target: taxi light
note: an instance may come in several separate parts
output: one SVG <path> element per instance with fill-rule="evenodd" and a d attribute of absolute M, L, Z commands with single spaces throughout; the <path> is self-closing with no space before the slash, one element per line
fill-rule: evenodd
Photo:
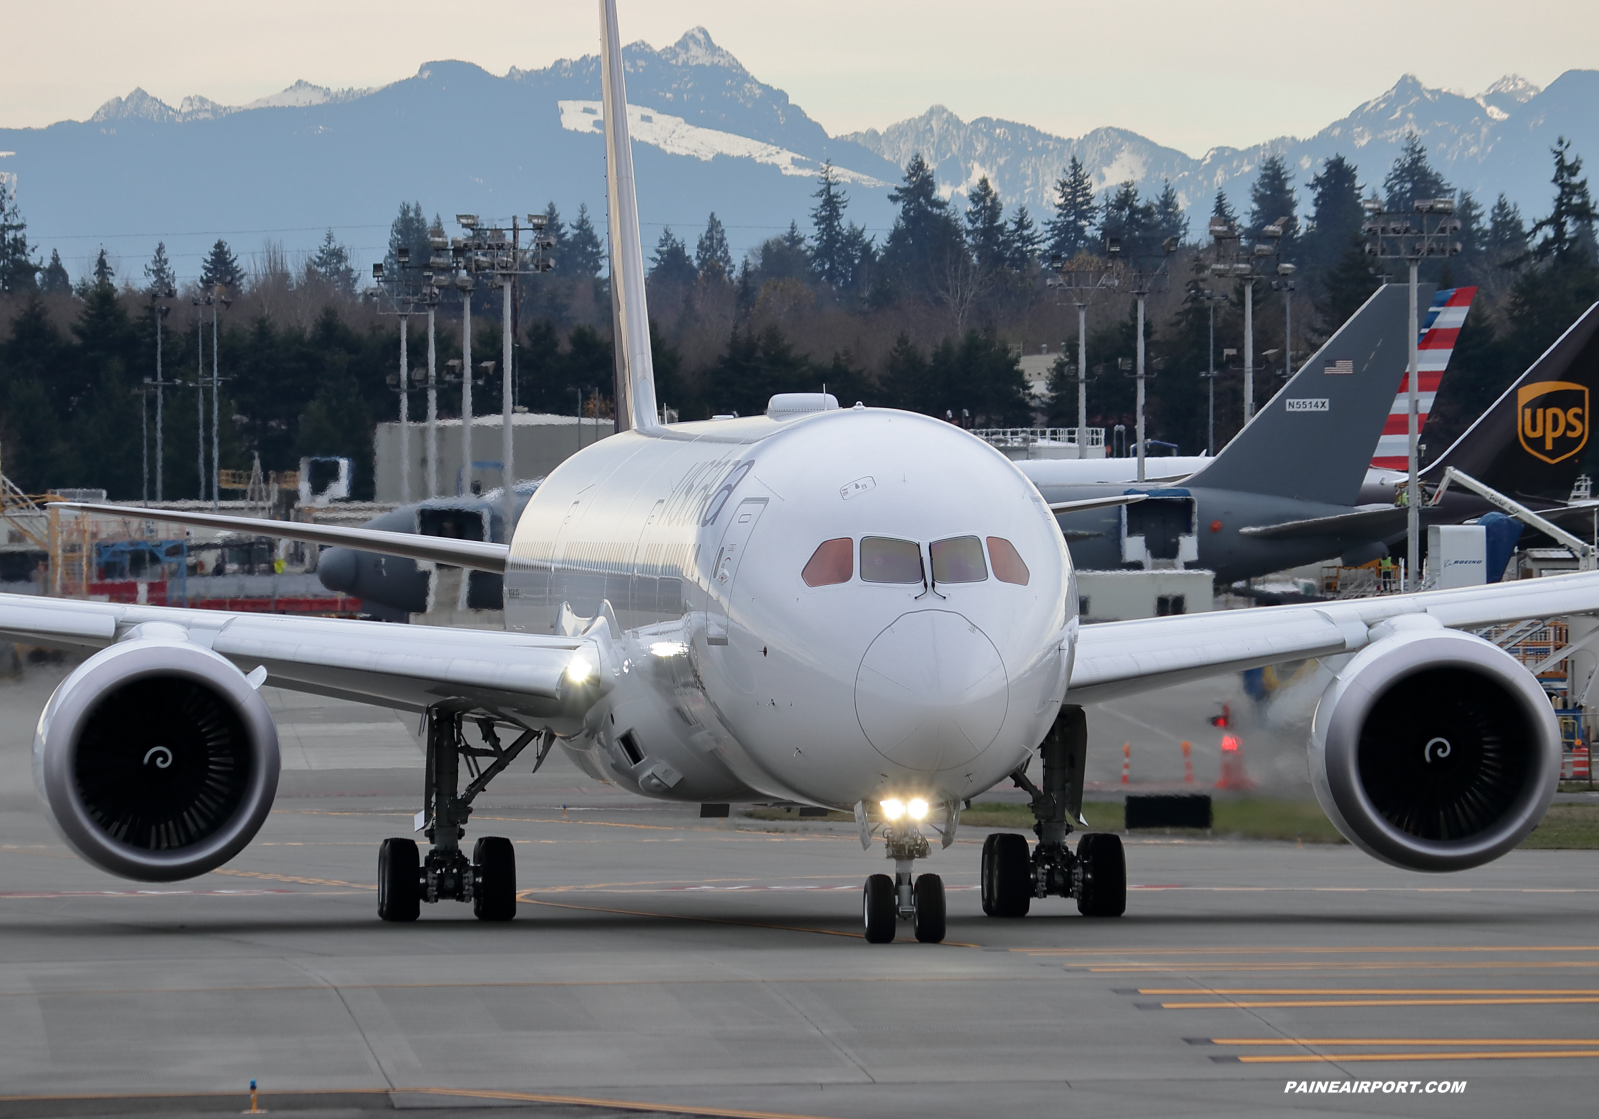
<path fill-rule="evenodd" d="M 892 798 L 881 801 L 881 807 L 886 818 L 891 821 L 899 819 L 905 812 L 905 805 L 900 801 Z"/>
<path fill-rule="evenodd" d="M 580 654 L 572 658 L 568 663 L 566 670 L 566 675 L 569 681 L 576 685 L 581 685 L 589 681 L 595 673 L 595 667 L 588 659 Z"/>
<path fill-rule="evenodd" d="M 651 655 L 662 658 L 685 655 L 688 651 L 687 643 L 679 641 L 659 641 L 651 644 L 649 648 Z"/>
<path fill-rule="evenodd" d="M 910 801 L 907 807 L 908 812 L 912 819 L 919 821 L 925 819 L 928 813 L 929 807 L 927 800 L 916 798 Z"/>

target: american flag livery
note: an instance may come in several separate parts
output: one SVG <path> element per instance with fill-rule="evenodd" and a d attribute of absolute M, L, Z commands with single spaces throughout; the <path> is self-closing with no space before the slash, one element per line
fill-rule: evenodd
<path fill-rule="evenodd" d="M 1477 287 L 1461 287 L 1437 291 L 1419 333 L 1418 356 L 1418 432 L 1423 430 L 1459 333 L 1476 291 Z M 1402 380 L 1383 432 L 1378 441 L 1371 462 L 1372 467 L 1382 469 L 1406 469 L 1408 462 L 1408 373 Z"/>

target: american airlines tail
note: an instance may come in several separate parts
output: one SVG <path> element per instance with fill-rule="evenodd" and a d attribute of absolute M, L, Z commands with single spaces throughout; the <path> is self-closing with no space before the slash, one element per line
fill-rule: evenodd
<path fill-rule="evenodd" d="M 1476 292 L 1477 287 L 1462 287 L 1437 291 L 1423 323 L 1418 344 L 1418 433 L 1423 430 L 1439 389 L 1459 333 Z M 1370 465 L 1376 469 L 1405 470 L 1408 463 L 1408 375 L 1401 383 L 1382 434 L 1379 438 Z"/>
<path fill-rule="evenodd" d="M 638 216 L 625 87 L 625 73 L 615 0 L 599 0 L 602 29 L 601 60 L 609 214 L 610 272 L 614 327 L 616 430 L 652 431 L 659 428 L 645 286 L 644 258 Z"/>

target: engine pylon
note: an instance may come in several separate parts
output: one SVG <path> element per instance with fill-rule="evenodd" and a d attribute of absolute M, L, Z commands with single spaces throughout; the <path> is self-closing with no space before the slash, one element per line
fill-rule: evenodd
<path fill-rule="evenodd" d="M 1221 770 L 1219 778 L 1215 784 L 1216 788 L 1244 791 L 1254 789 L 1256 784 L 1246 772 L 1242 753 L 1241 742 L 1237 737 L 1231 734 L 1223 734 L 1221 741 Z"/>

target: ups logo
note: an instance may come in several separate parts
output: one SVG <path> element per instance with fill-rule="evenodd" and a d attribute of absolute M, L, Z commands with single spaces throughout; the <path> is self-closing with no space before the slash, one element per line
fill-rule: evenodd
<path fill-rule="evenodd" d="M 1589 426 L 1588 421 L 1589 391 L 1585 385 L 1560 381 L 1534 383 L 1521 387 L 1517 392 L 1518 436 L 1522 446 L 1535 457 L 1553 465 L 1574 456 L 1587 444 Z"/>

